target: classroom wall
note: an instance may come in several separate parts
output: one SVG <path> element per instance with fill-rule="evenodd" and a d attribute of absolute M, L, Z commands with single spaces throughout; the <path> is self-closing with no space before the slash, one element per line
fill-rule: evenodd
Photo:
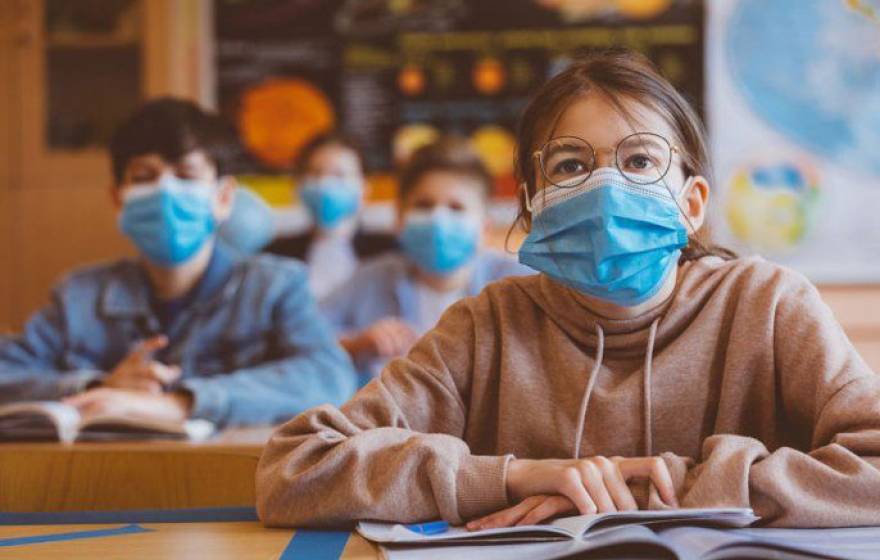
<path fill-rule="evenodd" d="M 0 87 L 0 332 L 20 328 L 28 316 L 47 301 L 51 286 L 67 271 L 74 267 L 127 254 L 131 251 L 116 227 L 114 212 L 109 200 L 109 162 L 90 174 L 72 174 L 70 179 L 27 184 L 22 178 L 39 175 L 24 162 L 37 162 L 35 154 L 24 153 L 19 134 L 33 134 L 34 130 L 21 130 L 25 125 L 19 108 L 26 98 L 43 95 L 41 91 L 18 87 L 20 50 L 28 47 L 22 40 L 11 2 L 0 2 L 0 83 L 14 87 Z M 171 93 L 187 95 L 208 103 L 212 101 L 211 65 L 197 62 L 210 60 L 211 46 L 198 38 L 210 35 L 206 0 L 182 3 L 160 0 L 152 4 L 148 32 L 154 53 L 147 71 L 150 94 Z M 861 353 L 876 370 L 880 371 L 880 286 L 821 286 L 822 294 Z M 503 240 L 503 231 L 494 240 L 499 247 Z M 190 53 L 188 57 L 177 56 L 182 52 Z"/>
<path fill-rule="evenodd" d="M 43 135 L 46 94 L 41 27 L 43 18 L 42 3 L 38 0 L 0 1 L 0 98 L 0 332 L 20 328 L 29 315 L 48 301 L 51 286 L 66 272 L 75 267 L 132 254 L 131 249 L 118 230 L 110 193 L 112 186 L 109 158 L 102 151 L 90 150 L 84 155 L 77 153 L 47 153 L 36 139 Z M 210 0 L 149 0 L 143 2 L 143 60 L 142 78 L 145 96 L 179 95 L 210 104 L 213 94 L 210 85 L 212 81 L 211 46 L 204 38 L 211 36 Z"/>

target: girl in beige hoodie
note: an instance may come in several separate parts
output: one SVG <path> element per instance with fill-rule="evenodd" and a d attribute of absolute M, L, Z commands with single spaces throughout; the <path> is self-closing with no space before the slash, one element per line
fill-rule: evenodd
<path fill-rule="evenodd" d="M 258 512 L 267 525 L 337 525 L 364 519 L 412 522 L 440 517 L 475 528 L 538 522 L 556 515 L 641 508 L 733 506 L 752 507 L 768 526 L 880 525 L 880 380 L 859 356 L 812 285 L 800 275 L 756 258 L 737 259 L 725 251 L 707 248 L 697 235 L 705 216 L 710 187 L 705 142 L 697 117 L 680 95 L 641 56 L 599 55 L 575 64 L 542 87 L 522 117 L 517 160 L 524 226 L 531 231 L 519 257 L 545 274 L 503 280 L 452 306 L 405 358 L 398 359 L 340 410 L 328 405 L 312 409 L 279 428 L 267 446 L 257 473 Z"/>

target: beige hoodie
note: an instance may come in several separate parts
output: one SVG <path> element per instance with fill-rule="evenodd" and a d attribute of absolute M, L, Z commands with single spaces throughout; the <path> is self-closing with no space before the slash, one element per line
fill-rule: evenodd
<path fill-rule="evenodd" d="M 880 525 L 880 469 L 880 402 L 880 380 L 860 358 L 814 287 L 802 276 L 754 257 L 726 262 L 712 256 L 680 267 L 676 290 L 666 303 L 632 320 L 607 320 L 589 312 L 571 290 L 542 275 L 504 280 L 453 306 L 406 358 L 396 360 L 340 410 L 326 405 L 306 412 L 278 429 L 262 456 L 257 475 L 258 512 L 267 525 L 330 525 L 365 519 L 409 522 L 442 517 L 455 524 L 511 505 L 506 494 L 505 469 L 510 458 L 572 458 L 581 428 L 580 457 L 661 455 L 671 468 L 682 507 L 750 506 L 772 526 Z"/>

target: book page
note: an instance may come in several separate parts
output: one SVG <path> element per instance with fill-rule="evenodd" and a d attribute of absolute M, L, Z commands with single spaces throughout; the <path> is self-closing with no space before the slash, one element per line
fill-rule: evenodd
<path fill-rule="evenodd" d="M 388 560 L 460 560 L 464 559 L 485 560 L 527 560 L 565 558 L 592 552 L 608 551 L 624 547 L 631 553 L 636 550 L 641 553 L 657 552 L 656 557 L 667 557 L 671 550 L 648 528 L 630 525 L 604 530 L 598 530 L 585 540 L 575 539 L 533 543 L 510 543 L 505 540 L 491 546 L 468 544 L 450 545 L 446 546 L 441 542 L 432 546 L 382 545 L 383 556 Z"/>
<path fill-rule="evenodd" d="M 558 518 L 547 524 L 469 531 L 465 528 L 449 526 L 440 521 L 409 525 L 366 522 L 359 523 L 358 530 L 364 537 L 375 542 L 390 543 L 424 543 L 448 541 L 505 540 L 516 539 L 527 543 L 541 540 L 587 536 L 593 531 L 610 526 L 614 526 L 663 522 L 684 522 L 729 527 L 742 527 L 750 525 L 757 519 L 749 508 L 709 508 L 705 509 L 683 509 L 623 512 Z"/>
<path fill-rule="evenodd" d="M 30 402 L 14 403 L 0 407 L 0 438 L 7 440 L 56 440 L 64 442 L 72 442 L 76 437 L 79 428 L 80 416 L 76 408 L 56 401 L 34 401 Z"/>

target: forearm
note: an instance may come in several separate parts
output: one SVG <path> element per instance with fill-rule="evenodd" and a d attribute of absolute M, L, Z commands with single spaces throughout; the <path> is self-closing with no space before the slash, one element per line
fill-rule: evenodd
<path fill-rule="evenodd" d="M 337 409 L 326 406 L 310 411 L 283 427 L 271 440 L 261 459 L 257 475 L 258 510 L 264 523 L 273 526 L 335 526 L 348 524 L 359 519 L 411 522 L 442 518 L 455 523 L 506 507 L 505 470 L 510 457 L 484 457 L 471 455 L 466 444 L 458 437 L 440 433 L 424 434 L 401 427 L 380 427 L 363 430 Z"/>
<path fill-rule="evenodd" d="M 341 404 L 355 392 L 356 380 L 348 361 L 341 352 L 310 353 L 208 378 L 191 378 L 183 381 L 180 386 L 193 394 L 192 416 L 209 420 L 221 425 L 228 424 L 270 424 L 284 421 L 307 409 L 324 403 Z"/>
<path fill-rule="evenodd" d="M 707 439 L 704 445 L 702 462 L 695 465 L 688 459 L 665 454 L 664 458 L 672 471 L 687 468 L 687 473 L 677 486 L 682 507 L 752 507 L 761 518 L 764 525 L 782 527 L 826 527 L 880 524 L 880 511 L 875 507 L 880 499 L 880 471 L 876 467 L 877 459 L 861 457 L 845 447 L 835 443 L 807 452 L 785 447 L 769 452 L 761 442 L 753 438 L 731 435 L 716 435 Z"/>

